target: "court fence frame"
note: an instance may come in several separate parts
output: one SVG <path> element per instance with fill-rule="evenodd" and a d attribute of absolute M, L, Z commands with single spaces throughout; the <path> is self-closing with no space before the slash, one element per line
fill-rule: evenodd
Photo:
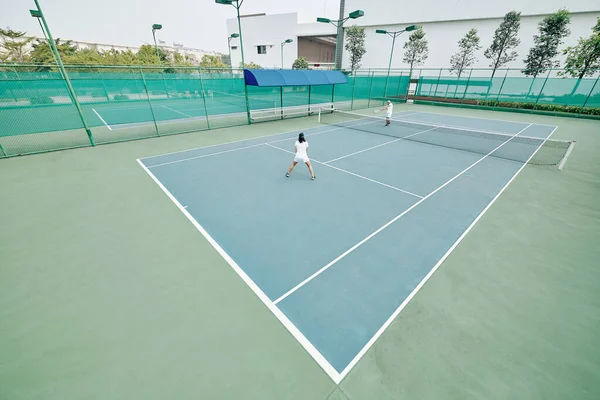
<path fill-rule="evenodd" d="M 243 70 L 227 68 L 215 69 L 191 66 L 105 65 L 65 65 L 65 71 L 73 85 L 76 96 L 85 112 L 77 114 L 74 102 L 67 89 L 66 81 L 57 64 L 0 64 L 0 158 L 190 132 L 314 115 L 318 107 L 333 108 L 347 111 L 382 106 L 387 100 L 444 106 L 584 118 L 600 119 L 600 72 L 596 71 L 590 76 L 579 79 L 565 77 L 563 69 L 551 69 L 537 77 L 525 77 L 520 69 L 508 68 L 493 70 L 489 68 L 472 68 L 452 77 L 447 68 L 391 69 L 375 68 L 345 72 L 349 84 L 340 85 L 277 87 L 245 86 Z M 257 116 L 248 122 L 246 115 Z M 87 133 L 85 126 L 90 126 L 91 134 Z M 248 103 L 244 96 L 245 89 L 248 93 Z"/>
<path fill-rule="evenodd" d="M 386 88 L 387 71 L 357 71 L 348 75 L 348 84 L 337 85 L 278 87 L 257 87 L 245 85 L 243 69 L 217 69 L 188 66 L 104 65 L 65 65 L 65 71 L 73 85 L 76 98 L 84 110 L 80 113 L 74 113 L 74 101 L 67 91 L 66 80 L 56 64 L 0 64 L 0 158 L 138 139 L 242 125 L 277 119 L 284 119 L 314 115 L 314 110 L 320 106 L 333 106 L 348 110 L 383 105 L 388 98 L 396 102 L 406 102 L 410 77 L 404 72 L 392 73 L 389 80 L 394 83 Z M 92 133 L 84 140 L 79 133 L 88 125 Z M 241 116 L 248 114 L 260 116 L 249 122 Z M 244 97 L 244 90 L 248 90 L 248 103 Z"/>

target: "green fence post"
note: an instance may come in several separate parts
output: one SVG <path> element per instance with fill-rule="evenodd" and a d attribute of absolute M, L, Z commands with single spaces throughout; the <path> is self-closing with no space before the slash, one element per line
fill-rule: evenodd
<path fill-rule="evenodd" d="M 200 82 L 201 90 L 201 96 L 202 96 L 205 113 L 205 115 L 207 123 L 207 128 L 211 130 L 210 126 L 209 117 L 207 109 L 206 100 L 204 93 L 205 93 L 203 82 L 202 73 L 202 71 L 200 67 L 198 67 L 199 78 Z"/>
<path fill-rule="evenodd" d="M 283 86 L 280 86 L 280 110 L 281 118 L 283 121 L 284 117 L 283 102 Z"/>
<path fill-rule="evenodd" d="M 374 76 L 374 72 L 371 72 L 371 78 L 369 94 L 368 99 L 368 108 L 370 108 L 370 105 L 372 90 Z"/>
<path fill-rule="evenodd" d="M 400 88 L 402 80 L 403 74 L 403 72 L 401 72 L 401 74 L 399 78 L 399 81 L 396 92 L 396 97 L 400 97 Z M 404 100 L 406 101 L 406 94 L 405 92 Z M 409 79 L 410 81 L 410 78 Z M 409 84 L 410 86 L 410 83 Z"/>
<path fill-rule="evenodd" d="M 308 106 L 307 110 L 308 112 L 308 116 L 312 115 L 311 114 L 311 91 L 312 85 L 309 85 L 308 88 Z"/>
<path fill-rule="evenodd" d="M 332 107 L 335 108 L 335 86 L 336 85 L 332 84 L 332 92 L 331 97 Z"/>
<path fill-rule="evenodd" d="M 8 158 L 8 156 L 1 145 L 0 146 L 0 152 L 5 156 L 3 157 Z"/>
<path fill-rule="evenodd" d="M 109 96 L 108 91 L 105 85 L 103 75 L 101 71 L 99 71 L 100 77 L 101 82 L 104 90 L 105 91 L 105 95 L 107 99 L 107 102 L 110 102 L 110 100 Z"/>
<path fill-rule="evenodd" d="M 594 84 L 591 89 L 582 106 L 578 115 L 581 115 L 590 97 L 591 97 L 594 90 L 599 81 L 600 77 L 600 73 L 599 75 L 594 83 Z"/>
<path fill-rule="evenodd" d="M 472 73 L 473 69 L 472 67 L 466 83 L 462 99 L 461 100 L 461 107 L 463 104 L 464 100 L 466 96 L 466 93 L 468 89 Z"/>
<path fill-rule="evenodd" d="M 548 73 L 540 91 L 538 95 L 534 104 L 534 106 L 531 112 L 535 111 L 536 108 L 538 103 L 541 96 L 551 73 L 552 69 L 549 69 Z"/>
<path fill-rule="evenodd" d="M 421 92 L 422 89 L 421 88 L 422 85 L 420 77 L 421 79 L 422 75 L 422 69 L 420 69 L 419 72 L 419 76 L 417 80 L 416 88 L 415 89 L 415 93 L 413 99 L 413 103 L 416 99 L 416 97 L 420 97 L 422 93 Z M 410 75 L 410 80 L 412 80 L 412 71 Z M 431 87 L 432 85 L 430 83 L 430 90 L 428 91 L 431 91 Z M 410 90 L 410 85 L 411 83 L 409 81 L 409 88 Z"/>
<path fill-rule="evenodd" d="M 439 86 L 439 82 L 441 78 L 442 70 L 440 67 L 440 73 L 439 71 L 438 79 L 436 83 L 435 91 L 434 92 L 433 97 L 437 97 L 437 91 Z"/>
<path fill-rule="evenodd" d="M 354 98 L 355 94 L 355 90 L 357 81 L 357 76 L 355 72 L 353 79 L 353 85 L 351 99 L 351 107 L 350 109 L 352 112 L 353 108 Z"/>
<path fill-rule="evenodd" d="M 169 99 L 169 95 L 167 83 L 166 83 L 164 71 L 162 71 L 161 74 L 163 82 L 163 86 L 164 85 L 167 98 L 168 99 Z"/>
<path fill-rule="evenodd" d="M 508 73 L 510 69 L 508 68 L 507 68 L 505 76 L 499 89 L 499 91 L 496 99 L 496 103 L 498 103 L 499 102 L 499 98 L 502 92 L 503 87 L 506 81 Z M 497 105 L 498 104 L 496 104 L 492 107 L 495 109 Z"/>
<path fill-rule="evenodd" d="M 66 83 L 67 89 L 80 117 L 89 140 L 92 146 L 95 146 L 95 142 L 93 136 L 75 92 L 67 73 L 65 69 L 55 43 L 48 26 L 47 22 L 39 4 L 38 0 L 34 0 L 38 12 L 34 15 L 30 10 L 33 16 L 40 19 L 45 29 L 52 52 L 56 58 L 59 69 Z"/>
<path fill-rule="evenodd" d="M 157 123 L 153 109 L 149 94 L 144 74 L 142 68 L 142 66 L 139 67 L 141 76 L 143 81 L 144 89 L 145 89 L 149 105 L 152 117 L 155 127 L 157 136 L 161 136 L 160 135 Z"/>

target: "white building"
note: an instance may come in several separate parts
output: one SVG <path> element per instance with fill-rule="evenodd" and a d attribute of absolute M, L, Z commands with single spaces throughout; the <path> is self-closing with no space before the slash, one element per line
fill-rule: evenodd
<path fill-rule="evenodd" d="M 293 42 L 285 44 L 283 48 L 283 68 L 290 68 L 297 57 L 304 56 L 312 64 L 332 64 L 334 60 L 335 40 L 336 30 L 333 25 L 313 22 L 301 23 L 297 13 L 271 15 L 261 14 L 243 16 L 241 20 L 244 49 L 244 58 L 246 63 L 252 62 L 267 68 L 281 68 L 281 57 L 282 43 L 291 38 Z M 233 38 L 231 42 L 231 57 L 233 66 L 238 66 L 241 61 L 241 54 L 239 46 L 239 39 Z M 227 19 L 227 27 L 228 35 L 239 32 L 237 18 Z"/>
<path fill-rule="evenodd" d="M 562 8 L 566 8 L 572 13 L 570 26 L 571 34 L 565 39 L 561 49 L 576 44 L 580 37 L 588 37 L 600 14 L 600 1 L 582 0 L 531 0 L 527 1 L 507 0 L 496 2 L 480 0 L 421 0 L 417 3 L 394 0 L 367 1 L 363 0 L 346 0 L 345 9 L 347 14 L 360 8 L 365 14 L 362 18 L 346 21 L 346 27 L 354 24 L 365 27 L 367 52 L 362 61 L 362 68 L 387 68 L 393 38 L 375 33 L 375 29 L 400 30 L 409 25 L 422 25 L 429 44 L 429 57 L 422 68 L 448 68 L 450 58 L 458 49 L 457 42 L 472 28 L 477 28 L 482 47 L 477 53 L 477 60 L 473 67 L 485 68 L 490 66 L 483 54 L 492 41 L 493 35 L 506 13 L 513 10 L 521 12 L 521 26 L 519 32 L 520 44 L 517 48 L 518 58 L 507 66 L 519 68 L 525 65 L 523 61 L 533 44 L 533 37 L 537 32 L 537 24 L 546 16 Z M 304 56 L 312 63 L 326 63 L 325 59 L 333 61 L 333 55 L 326 57 L 335 42 L 336 31 L 334 25 L 314 22 L 307 23 L 299 22 L 296 14 L 260 15 L 242 17 L 242 29 L 246 62 L 254 62 L 268 68 L 281 68 L 280 43 L 288 38 L 295 41 L 285 46 L 283 67 L 290 68 L 296 56 Z M 404 33 L 396 41 L 392 68 L 408 68 L 402 60 L 403 46 L 410 33 Z M 232 39 L 233 66 L 240 63 L 239 41 Z M 237 33 L 237 19 L 229 19 L 227 23 L 228 34 Z M 348 54 L 344 49 L 343 68 L 349 67 Z M 317 44 L 323 41 L 322 37 L 328 44 Z M 560 55 L 558 59 L 562 61 L 564 57 Z"/>
<path fill-rule="evenodd" d="M 194 61 L 199 63 L 205 54 L 212 55 L 221 56 L 221 53 L 199 49 L 186 47 L 181 44 L 175 43 L 168 45 L 163 41 L 157 40 L 158 46 L 159 47 L 170 53 L 178 52 L 183 55 L 189 57 Z M 90 42 L 80 41 L 72 41 L 73 45 L 80 49 L 94 49 L 100 51 L 108 51 L 112 49 L 119 51 L 129 51 L 136 52 L 139 50 L 139 46 L 127 46 L 115 44 L 110 44 Z M 142 44 L 148 44 L 154 46 L 154 44 L 145 42 Z"/>

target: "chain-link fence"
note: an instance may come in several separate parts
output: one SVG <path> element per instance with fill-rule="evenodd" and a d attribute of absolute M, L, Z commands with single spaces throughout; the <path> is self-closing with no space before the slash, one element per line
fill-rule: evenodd
<path fill-rule="evenodd" d="M 4 157 L 129 140 L 247 124 L 251 113 L 260 110 L 271 110 L 274 115 L 286 118 L 290 115 L 283 112 L 286 108 L 330 105 L 347 110 L 383 104 L 384 100 L 405 101 L 410 81 L 406 72 L 392 71 L 388 80 L 387 71 L 360 71 L 348 75 L 348 84 L 338 85 L 284 87 L 280 88 L 247 87 L 247 103 L 242 69 L 203 69 L 196 67 L 120 66 L 64 66 L 76 97 L 70 94 L 65 78 L 56 65 L 18 65 L 0 64 L 0 157 Z M 85 125 L 89 127 L 90 133 L 86 132 Z M 80 114 L 75 99 L 80 106 Z"/>
<path fill-rule="evenodd" d="M 578 116 L 600 118 L 600 75 L 597 71 L 591 76 L 579 78 L 564 77 L 562 69 L 551 69 L 536 77 L 523 76 L 521 69 L 467 69 L 459 76 L 450 76 L 447 69 L 423 69 L 415 71 L 418 77 L 414 95 L 415 102 L 430 103 L 442 103 L 482 108 L 521 110 L 558 115 Z"/>

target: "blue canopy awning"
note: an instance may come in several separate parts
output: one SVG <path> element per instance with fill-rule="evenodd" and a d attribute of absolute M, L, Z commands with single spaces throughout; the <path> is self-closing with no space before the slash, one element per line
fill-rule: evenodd
<path fill-rule="evenodd" d="M 340 84 L 348 84 L 347 76 L 338 71 L 304 70 L 278 70 L 256 69 L 244 69 L 246 84 L 250 86 L 275 87 L 286 86 L 310 86 Z"/>

